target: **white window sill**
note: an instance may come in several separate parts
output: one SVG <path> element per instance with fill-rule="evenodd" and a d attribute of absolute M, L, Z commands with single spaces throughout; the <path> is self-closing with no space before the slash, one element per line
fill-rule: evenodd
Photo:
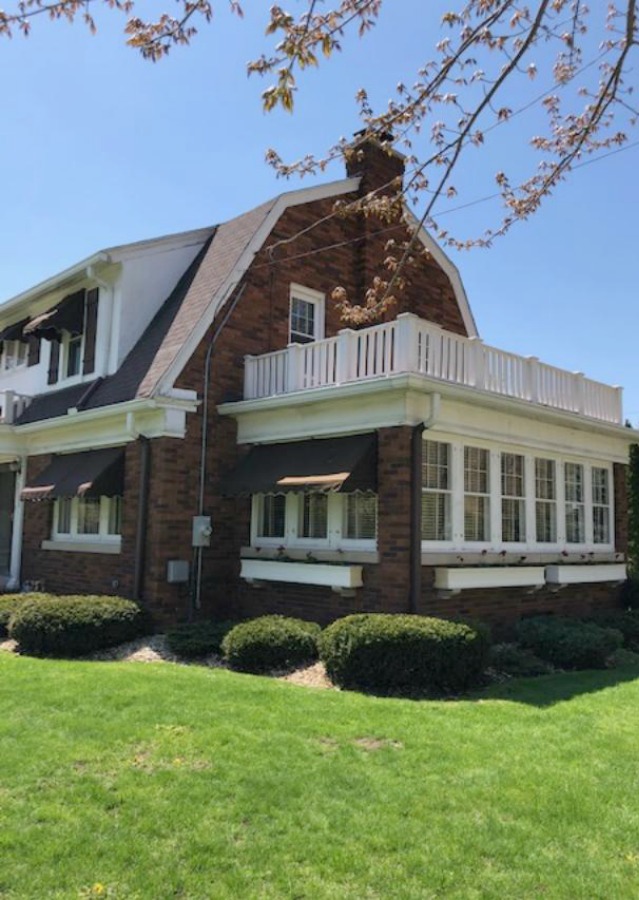
<path fill-rule="evenodd" d="M 241 577 L 250 582 L 272 581 L 302 584 L 309 584 L 349 590 L 362 586 L 362 565 L 333 565 L 322 563 L 308 563 L 289 561 L 243 559 L 241 563 Z"/>
<path fill-rule="evenodd" d="M 57 540 L 46 540 L 41 543 L 41 549 L 65 552 L 72 552 L 115 555 L 121 553 L 121 541 L 109 541 L 111 542 L 91 541 Z"/>

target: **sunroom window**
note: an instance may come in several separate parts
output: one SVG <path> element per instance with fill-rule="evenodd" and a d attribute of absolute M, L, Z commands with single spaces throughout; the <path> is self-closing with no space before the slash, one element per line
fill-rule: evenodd
<path fill-rule="evenodd" d="M 566 542 L 580 544 L 585 542 L 585 513 L 584 480 L 584 470 L 582 465 L 570 462 L 566 462 L 565 467 L 565 508 Z"/>
<path fill-rule="evenodd" d="M 593 540 L 594 544 L 605 544 L 610 542 L 610 500 L 609 473 L 607 469 L 598 467 L 592 467 L 592 506 Z"/>
<path fill-rule="evenodd" d="M 535 504 L 536 538 L 538 543 L 555 543 L 557 539 L 557 530 L 556 521 L 557 517 L 556 484 L 556 469 L 554 460 L 541 458 L 536 458 L 535 463 Z"/>
<path fill-rule="evenodd" d="M 486 449 L 466 446 L 464 450 L 464 528 L 465 540 L 471 542 L 484 542 L 490 540 L 490 487 L 489 454 Z"/>
<path fill-rule="evenodd" d="M 374 540 L 377 532 L 377 495 L 371 492 L 358 492 L 346 495 L 346 507 L 344 529 L 344 535 L 347 539 L 356 540 Z"/>
<path fill-rule="evenodd" d="M 501 458 L 501 481 L 502 499 L 501 504 L 502 534 L 502 541 L 509 543 L 517 543 L 526 541 L 525 479 L 525 460 L 522 455 L 511 453 L 502 453 Z"/>
<path fill-rule="evenodd" d="M 422 540 L 446 541 L 451 539 L 451 444 L 429 440 L 424 442 L 422 468 Z"/>

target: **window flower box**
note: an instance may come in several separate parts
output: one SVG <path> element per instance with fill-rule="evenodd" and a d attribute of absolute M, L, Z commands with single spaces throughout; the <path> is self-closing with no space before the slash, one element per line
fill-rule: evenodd
<path fill-rule="evenodd" d="M 440 590 L 457 591 L 467 589 L 521 587 L 537 588 L 545 585 L 545 576 L 544 567 L 520 566 L 499 566 L 495 567 L 435 568 L 435 588 Z"/>
<path fill-rule="evenodd" d="M 611 582 L 618 582 L 626 580 L 626 565 L 622 563 L 604 564 L 553 565 L 545 567 L 546 581 L 550 584 L 560 585 L 582 583 Z"/>
<path fill-rule="evenodd" d="M 241 577 L 250 582 L 269 581 L 327 586 L 336 589 L 345 589 L 350 590 L 362 586 L 362 565 L 335 565 L 323 563 L 313 563 L 273 560 L 243 559 L 241 563 Z"/>

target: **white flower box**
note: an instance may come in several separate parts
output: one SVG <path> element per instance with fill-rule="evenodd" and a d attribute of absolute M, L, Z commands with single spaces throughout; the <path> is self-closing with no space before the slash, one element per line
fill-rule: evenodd
<path fill-rule="evenodd" d="M 546 581 L 550 584 L 564 584 L 610 582 L 618 582 L 626 579 L 626 565 L 622 563 L 604 564 L 566 565 L 552 565 L 546 567 Z"/>
<path fill-rule="evenodd" d="M 498 567 L 435 568 L 435 589 L 457 591 L 476 588 L 539 587 L 545 585 L 545 576 L 544 567 L 506 566 Z"/>
<path fill-rule="evenodd" d="M 339 589 L 353 589 L 362 586 L 362 565 L 334 565 L 322 563 L 308 563 L 289 561 L 250 559 L 242 559 L 241 564 L 241 577 L 249 581 L 271 581 L 326 586 Z"/>

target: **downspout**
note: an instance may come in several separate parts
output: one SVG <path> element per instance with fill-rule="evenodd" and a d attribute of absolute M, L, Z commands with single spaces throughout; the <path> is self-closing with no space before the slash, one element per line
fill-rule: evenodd
<path fill-rule="evenodd" d="M 150 440 L 145 436 L 140 434 L 140 481 L 134 557 L 134 569 L 133 592 L 134 598 L 139 601 L 143 600 L 145 555 L 148 519 L 149 482 L 150 476 Z"/>
<path fill-rule="evenodd" d="M 441 403 L 441 396 L 438 392 L 431 395 L 431 409 L 428 418 L 413 428 L 411 439 L 411 498 L 410 521 L 410 565 L 409 588 L 409 612 L 417 615 L 421 594 L 422 572 L 421 549 L 421 513 L 422 491 L 421 469 L 422 457 L 422 439 L 424 431 L 432 428 L 439 414 Z"/>
<path fill-rule="evenodd" d="M 21 498 L 21 493 L 26 483 L 27 463 L 27 456 L 21 456 L 18 463 L 16 472 L 12 529 L 9 580 L 6 587 L 11 590 L 17 590 L 21 582 L 21 569 L 24 522 L 24 502 Z"/>
<path fill-rule="evenodd" d="M 206 458 L 208 446 L 208 426 L 209 386 L 214 347 L 223 329 L 236 307 L 246 288 L 245 282 L 236 293 L 222 320 L 211 336 L 205 360 L 203 380 L 202 425 L 199 471 L 199 488 L 196 514 L 201 517 L 204 513 L 204 503 L 206 472 Z M 201 587 L 203 556 L 203 547 L 194 547 L 194 578 L 192 594 L 192 604 L 190 619 L 201 606 Z M 233 291 L 238 286 L 234 285 Z"/>

